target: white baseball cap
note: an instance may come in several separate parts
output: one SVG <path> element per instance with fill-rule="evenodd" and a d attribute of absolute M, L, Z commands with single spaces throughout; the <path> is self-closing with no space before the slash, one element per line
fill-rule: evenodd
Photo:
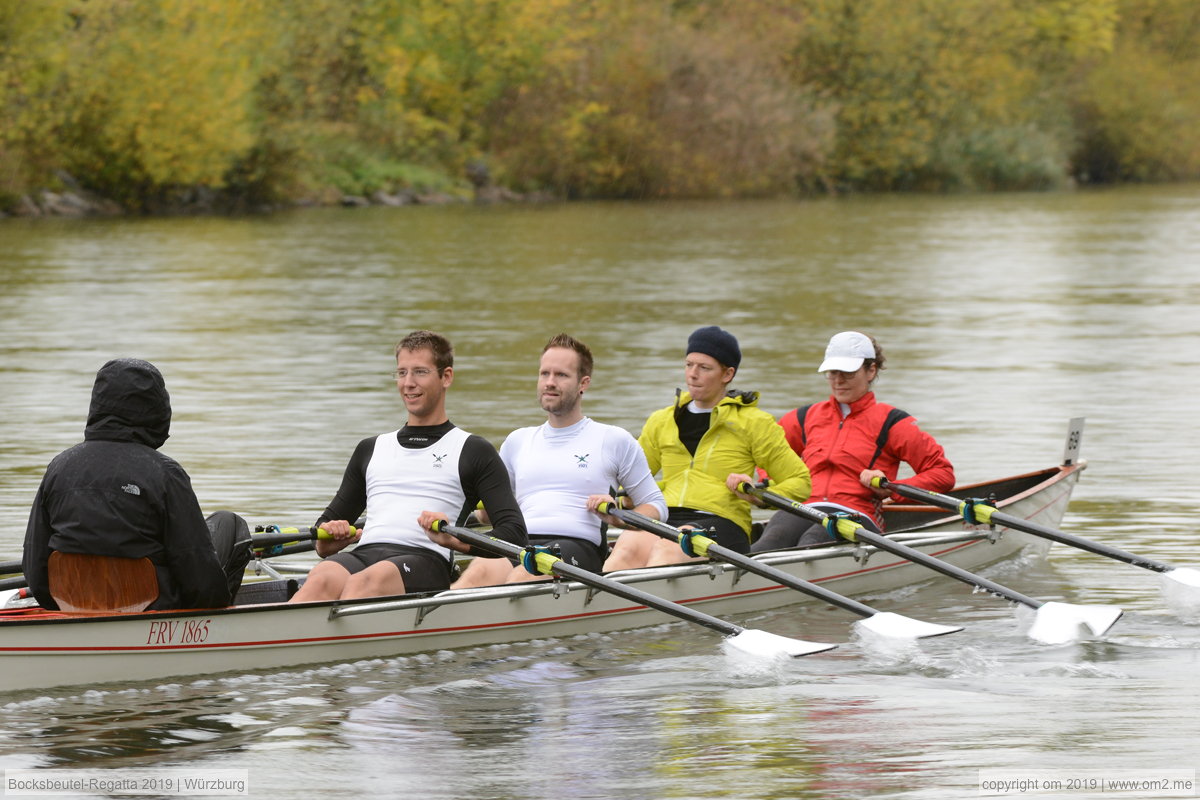
<path fill-rule="evenodd" d="M 870 338 L 860 332 L 846 331 L 833 336 L 827 346 L 824 359 L 817 372 L 837 371 L 842 372 L 856 372 L 863 364 L 865 359 L 874 359 L 876 354 Z"/>

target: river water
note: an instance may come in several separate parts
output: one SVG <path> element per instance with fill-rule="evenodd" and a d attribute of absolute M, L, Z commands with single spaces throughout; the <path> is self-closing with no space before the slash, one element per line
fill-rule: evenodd
<path fill-rule="evenodd" d="M 830 334 L 850 328 L 873 332 L 889 354 L 876 394 L 916 415 L 944 446 L 964 483 L 1050 466 L 1060 461 L 1068 418 L 1087 417 L 1082 453 L 1089 461 L 1063 528 L 1177 565 L 1194 564 L 1200 485 L 1191 471 L 1200 438 L 1200 186 L 956 197 L 897 196 L 814 201 L 303 210 L 254 219 L 6 220 L 0 223 L 0 506 L 0 560 L 18 556 L 32 494 L 49 458 L 80 439 L 94 371 L 111 356 L 144 356 L 164 370 L 176 415 L 165 451 L 186 465 L 205 511 L 229 507 L 255 523 L 308 524 L 330 499 L 355 442 L 404 421 L 389 373 L 395 340 L 417 327 L 440 329 L 457 344 L 451 419 L 499 444 L 509 429 L 541 421 L 533 393 L 538 352 L 548 336 L 565 329 L 591 344 L 598 361 L 586 412 L 636 432 L 681 382 L 684 340 L 695 326 L 718 323 L 739 336 L 745 358 L 735 386 L 761 390 L 763 407 L 776 414 L 824 396 L 824 379 L 814 371 Z M 967 631 L 890 652 L 852 638 L 846 613 L 804 605 L 734 621 L 798 638 L 847 642 L 835 652 L 768 667 L 728 661 L 709 632 L 679 622 L 631 632 L 269 673 L 0 696 L 0 768 L 245 770 L 254 797 L 589 798 L 958 798 L 979 795 L 982 770 L 1097 778 L 1193 775 L 1200 765 L 1200 623 L 1164 604 L 1157 574 L 1056 546 L 1045 559 L 1026 557 L 985 573 L 1034 597 L 1121 605 L 1127 614 L 1103 640 L 1051 647 L 1027 640 L 1010 605 L 943 578 L 869 602 L 917 618 L 967 626 Z M 1182 796 L 1080 789 L 1056 797 Z"/>

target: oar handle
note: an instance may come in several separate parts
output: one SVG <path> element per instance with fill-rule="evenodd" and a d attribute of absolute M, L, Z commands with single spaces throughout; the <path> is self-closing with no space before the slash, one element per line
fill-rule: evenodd
<path fill-rule="evenodd" d="M 703 626 L 726 635 L 736 635 L 746 630 L 726 621 L 645 592 L 628 585 L 601 576 L 571 564 L 545 551 L 537 551 L 537 562 L 540 569 L 543 565 L 549 574 L 553 573 L 659 611 Z M 435 531 L 448 533 L 473 546 L 506 557 L 521 560 L 526 549 L 483 533 L 459 526 L 452 526 L 443 520 L 436 520 L 431 528 Z"/>
<path fill-rule="evenodd" d="M 252 548 L 257 551 L 271 551 L 267 555 L 284 555 L 283 548 L 289 545 L 305 543 L 310 545 L 317 540 L 329 540 L 333 538 L 331 534 L 323 528 L 314 526 L 306 529 L 295 527 L 268 526 L 261 532 L 251 533 Z M 351 532 L 357 534 L 362 528 L 351 526 Z M 298 549 L 291 552 L 300 552 Z"/>
<path fill-rule="evenodd" d="M 602 503 L 597 510 L 612 515 L 624 522 L 669 540 L 678 540 L 686 553 L 710 557 L 729 563 L 742 569 L 864 617 L 869 617 L 878 613 L 876 609 L 857 601 L 758 561 L 724 546 L 701 534 L 683 530 L 635 511 L 616 508 L 614 504 Z"/>
<path fill-rule="evenodd" d="M 961 581 L 985 590 L 995 595 L 1036 609 L 1042 606 L 1042 602 L 1029 597 L 949 563 L 936 558 L 866 528 L 852 519 L 841 517 L 836 522 L 837 533 L 851 540 L 868 544 Z M 744 492 L 757 494 L 766 503 L 813 521 L 825 523 L 830 517 L 822 512 L 759 487 L 743 482 L 740 486 Z"/>
<path fill-rule="evenodd" d="M 873 476 L 870 481 L 871 487 L 883 489 L 910 499 L 921 501 L 954 511 L 964 518 L 969 525 L 991 525 L 1002 521 L 993 515 L 1000 514 L 995 507 L 975 499 L 961 500 L 946 495 L 897 482 L 889 481 L 885 476 Z"/>
<path fill-rule="evenodd" d="M 851 519 L 841 517 L 833 518 L 825 513 L 801 503 L 771 492 L 764 487 L 746 482 L 740 482 L 737 489 L 744 494 L 756 496 L 770 506 L 786 511 L 812 522 L 826 526 L 827 531 L 832 523 L 837 534 L 849 541 L 857 541 L 860 530 L 866 530 L 861 524 Z"/>
<path fill-rule="evenodd" d="M 872 486 L 884 488 L 907 498 L 920 501 L 956 512 L 969 524 L 1001 525 L 1053 541 L 1154 571 L 1164 573 L 1176 570 L 1174 566 L 1138 555 L 1107 545 L 1061 531 L 999 511 L 995 507 L 974 499 L 962 500 L 946 495 L 897 482 L 889 482 L 885 477 L 877 476 L 871 479 Z"/>
<path fill-rule="evenodd" d="M 678 542 L 685 553 L 690 556 L 709 557 L 709 548 L 718 544 L 700 531 L 684 530 L 629 509 L 622 509 L 619 504 L 603 502 L 598 505 L 597 511 L 603 514 L 608 514 L 625 523 L 670 540 Z"/>

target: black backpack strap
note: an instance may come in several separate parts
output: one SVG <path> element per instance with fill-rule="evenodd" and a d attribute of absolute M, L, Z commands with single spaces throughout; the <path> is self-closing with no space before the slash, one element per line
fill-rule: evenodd
<path fill-rule="evenodd" d="M 805 420 L 807 412 L 811 406 L 811 404 L 796 409 L 795 413 L 801 436 L 802 444 L 802 448 L 807 445 L 807 440 L 805 428 Z"/>
<path fill-rule="evenodd" d="M 876 441 L 876 449 L 866 469 L 872 469 L 876 461 L 883 451 L 887 442 L 891 428 L 897 423 L 910 416 L 907 412 L 897 408 L 892 408 L 888 413 Z"/>

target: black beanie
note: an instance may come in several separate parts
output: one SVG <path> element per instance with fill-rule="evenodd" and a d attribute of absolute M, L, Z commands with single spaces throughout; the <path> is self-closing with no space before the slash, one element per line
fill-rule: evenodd
<path fill-rule="evenodd" d="M 724 366 L 738 368 L 741 360 L 741 353 L 736 339 L 733 335 L 717 326 L 708 326 L 696 330 L 691 335 L 688 340 L 686 353 L 701 353 L 713 357 Z"/>

